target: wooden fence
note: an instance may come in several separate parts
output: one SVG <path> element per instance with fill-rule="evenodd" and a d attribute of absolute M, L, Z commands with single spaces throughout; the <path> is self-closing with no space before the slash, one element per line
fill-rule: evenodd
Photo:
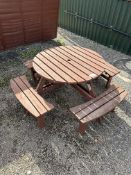
<path fill-rule="evenodd" d="M 48 40 L 56 37 L 58 21 L 59 0 L 0 0 L 0 50 L 6 50 L 6 49 L 29 43 Z"/>

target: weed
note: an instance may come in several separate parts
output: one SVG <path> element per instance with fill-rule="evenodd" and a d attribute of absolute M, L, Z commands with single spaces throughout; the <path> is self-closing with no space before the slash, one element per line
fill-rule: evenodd
<path fill-rule="evenodd" d="M 63 37 L 60 37 L 57 41 L 58 44 L 64 46 L 65 46 L 65 41 Z"/>

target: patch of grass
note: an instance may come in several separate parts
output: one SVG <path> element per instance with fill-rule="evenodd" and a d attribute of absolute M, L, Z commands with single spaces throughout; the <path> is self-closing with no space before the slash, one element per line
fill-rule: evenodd
<path fill-rule="evenodd" d="M 0 87 L 4 87 L 8 85 L 9 83 L 10 77 L 8 76 L 2 76 L 4 77 L 0 77 Z"/>
<path fill-rule="evenodd" d="M 65 41 L 63 37 L 59 37 L 61 38 L 58 38 L 57 43 L 60 45 L 65 46 Z"/>
<path fill-rule="evenodd" d="M 27 49 L 20 52 L 19 55 L 22 59 L 26 59 L 35 57 L 42 49 L 39 47 L 38 48 L 30 47 L 31 48 L 27 48 Z"/>

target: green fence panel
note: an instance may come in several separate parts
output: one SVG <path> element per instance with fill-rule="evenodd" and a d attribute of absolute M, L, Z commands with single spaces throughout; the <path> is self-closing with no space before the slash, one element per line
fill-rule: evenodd
<path fill-rule="evenodd" d="M 90 39 L 107 46 L 114 49 L 122 52 L 127 54 L 131 54 L 131 3 L 127 0 L 61 0 L 59 23 L 60 27 L 64 28 L 72 32 Z"/>

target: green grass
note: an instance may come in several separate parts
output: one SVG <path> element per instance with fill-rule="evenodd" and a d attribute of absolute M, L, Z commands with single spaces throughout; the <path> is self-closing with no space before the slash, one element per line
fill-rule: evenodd
<path fill-rule="evenodd" d="M 4 87 L 8 85 L 9 85 L 10 76 L 2 76 L 4 77 L 0 77 L 0 87 Z"/>
<path fill-rule="evenodd" d="M 18 53 L 21 58 L 26 59 L 35 57 L 41 50 L 40 46 L 39 48 L 35 48 L 31 47 L 29 48 L 25 49 L 27 50 L 22 51 L 19 53 Z"/>
<path fill-rule="evenodd" d="M 59 37 L 61 38 L 58 38 L 57 43 L 60 45 L 65 46 L 65 41 L 63 37 Z"/>

